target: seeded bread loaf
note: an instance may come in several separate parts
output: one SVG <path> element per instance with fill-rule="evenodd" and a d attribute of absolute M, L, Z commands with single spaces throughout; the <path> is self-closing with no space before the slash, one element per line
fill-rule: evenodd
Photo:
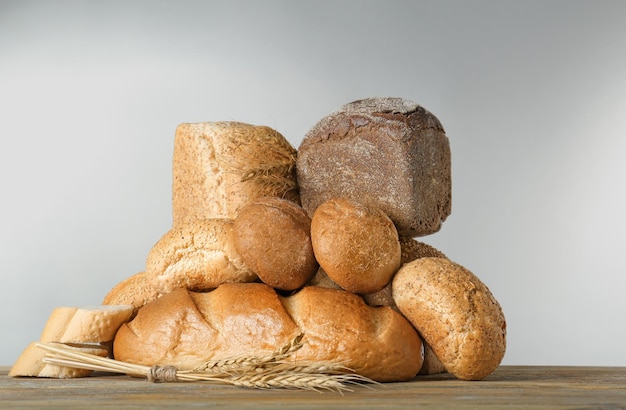
<path fill-rule="evenodd" d="M 297 176 L 302 206 L 312 216 L 319 205 L 332 198 L 343 197 L 379 208 L 393 220 L 401 236 L 414 237 L 431 234 L 439 230 L 442 223 L 451 212 L 451 163 L 449 143 L 442 125 L 434 115 L 415 103 L 402 98 L 369 98 L 347 104 L 322 119 L 308 131 L 298 149 Z"/>
<path fill-rule="evenodd" d="M 252 282 L 258 280 L 257 275 L 247 267 L 236 250 L 234 244 L 233 221 L 228 219 L 196 220 L 177 224 L 162 236 L 151 249 L 146 259 L 145 271 L 134 275 L 119 283 L 105 296 L 103 304 L 131 303 L 137 309 L 160 296 L 180 288 L 201 291 L 213 289 L 225 282 Z"/>
<path fill-rule="evenodd" d="M 447 371 L 461 379 L 470 380 L 480 380 L 492 373 L 500 363 L 504 355 L 506 346 L 506 322 L 500 305 L 484 283 L 470 271 L 462 266 L 445 258 L 428 257 L 415 260 L 404 265 L 395 275 L 392 284 L 392 294 L 397 306 L 402 313 L 414 326 L 439 359 Z"/>

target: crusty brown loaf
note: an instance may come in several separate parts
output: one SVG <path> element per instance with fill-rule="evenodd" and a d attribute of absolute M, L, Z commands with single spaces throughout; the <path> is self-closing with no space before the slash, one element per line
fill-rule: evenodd
<path fill-rule="evenodd" d="M 385 213 L 376 208 L 366 206 L 356 201 L 343 198 L 334 198 L 323 203 L 316 210 L 311 221 L 311 237 L 315 256 L 319 264 L 333 281 L 344 289 L 354 293 L 374 293 L 386 286 L 400 265 L 401 250 L 397 231 L 393 223 Z"/>
<path fill-rule="evenodd" d="M 394 221 L 400 235 L 411 237 L 427 235 L 439 230 L 441 224 L 451 212 L 451 163 L 449 143 L 441 124 L 435 116 L 415 103 L 402 98 L 368 98 L 347 104 L 322 119 L 309 130 L 298 148 L 297 174 L 302 206 L 311 216 L 320 204 L 334 197 L 346 197 L 380 208 Z"/>
<path fill-rule="evenodd" d="M 284 290 L 295 290 L 300 288 L 313 277 L 319 266 L 313 252 L 310 233 L 311 220 L 301 207 L 293 201 L 275 197 L 266 197 L 257 199 L 242 207 L 234 221 L 234 244 L 237 251 L 246 265 L 265 283 L 274 288 Z"/>
<path fill-rule="evenodd" d="M 506 323 L 501 307 L 487 287 L 470 271 L 456 263 L 444 258 L 429 257 L 417 259 L 404 265 L 395 275 L 392 284 L 393 296 L 397 306 L 405 317 L 412 323 L 448 371 L 460 379 L 479 380 L 494 372 L 504 356 L 506 345 Z"/>
<path fill-rule="evenodd" d="M 270 127 L 254 125 L 238 122 L 181 123 L 177 128 L 174 142 L 172 195 L 173 207 L 173 224 L 199 219 L 224 218 L 234 219 L 239 208 L 254 198 L 266 196 L 274 196 L 281 197 L 299 202 L 295 171 L 295 164 L 297 152 L 281 134 Z"/>
<path fill-rule="evenodd" d="M 233 221 L 228 219 L 207 219 L 180 223 L 164 234 L 151 249 L 147 257 L 145 272 L 138 273 L 117 284 L 104 298 L 103 304 L 131 304 L 137 309 L 162 295 L 179 288 L 201 291 L 210 290 L 225 282 L 252 282 L 258 280 L 258 276 L 248 268 L 236 250 L 234 244 Z"/>
<path fill-rule="evenodd" d="M 117 360 L 146 365 L 173 365 L 180 369 L 191 369 L 207 361 L 246 355 L 266 355 L 287 344 L 300 333 L 304 334 L 303 347 L 295 353 L 295 361 L 329 361 L 342 363 L 357 373 L 378 381 L 394 381 L 407 380 L 415 376 L 422 364 L 422 346 L 420 338 L 408 321 L 392 309 L 368 307 L 358 296 L 342 290 L 307 287 L 288 297 L 281 297 L 268 285 L 257 283 L 234 283 L 222 285 L 212 292 L 196 293 L 180 289 L 166 295 L 143 307 L 134 319 L 119 330 L 114 343 L 114 353 Z"/>

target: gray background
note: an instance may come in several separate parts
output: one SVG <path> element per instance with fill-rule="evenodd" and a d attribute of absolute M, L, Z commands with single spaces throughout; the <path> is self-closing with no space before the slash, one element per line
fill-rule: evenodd
<path fill-rule="evenodd" d="M 11 365 L 28 342 L 37 340 L 50 311 L 56 306 L 100 304 L 104 295 L 121 280 L 142 270 L 148 251 L 171 224 L 171 160 L 175 127 L 182 122 L 234 120 L 275 127 L 297 147 L 307 130 L 324 115 L 355 99 L 374 96 L 400 96 L 418 102 L 439 117 L 450 139 L 453 162 L 453 211 L 439 233 L 422 238 L 477 274 L 500 300 L 508 321 L 508 348 L 504 364 L 626 365 L 624 234 L 626 195 L 623 179 L 626 174 L 626 1 L 364 1 L 266 2 L 152 1 L 0 1 L 0 265 L 3 291 L 0 298 L 1 364 Z"/>

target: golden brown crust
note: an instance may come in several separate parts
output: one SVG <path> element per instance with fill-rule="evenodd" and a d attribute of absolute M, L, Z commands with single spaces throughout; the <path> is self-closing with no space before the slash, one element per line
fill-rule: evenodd
<path fill-rule="evenodd" d="M 162 294 L 167 293 L 179 288 L 184 288 L 195 291 L 211 290 L 224 282 L 251 282 L 257 279 L 256 275 L 247 267 L 235 249 L 233 235 L 233 221 L 228 219 L 207 219 L 178 224 L 160 238 L 150 251 L 146 261 L 146 272 L 157 291 Z"/>
<path fill-rule="evenodd" d="M 247 266 L 258 275 L 261 280 L 268 285 L 280 290 L 294 290 L 300 288 L 313 277 L 319 266 L 313 252 L 310 234 L 310 219 L 301 207 L 292 201 L 274 197 L 266 197 L 255 200 L 242 207 L 234 221 L 234 244 L 237 251 Z"/>
<path fill-rule="evenodd" d="M 340 290 L 316 287 L 305 287 L 296 294 L 282 299 L 285 307 L 293 319 L 303 331 L 305 335 L 305 345 L 298 353 L 299 358 L 309 360 L 333 361 L 343 363 L 357 373 L 378 381 L 401 381 L 410 379 L 416 375 L 422 364 L 422 347 L 421 340 L 409 322 L 391 308 L 385 307 L 375 308 L 367 306 L 357 295 Z"/>
<path fill-rule="evenodd" d="M 426 257 L 446 257 L 443 253 L 432 246 L 409 237 L 401 237 L 399 238 L 401 249 L 401 266 L 416 259 Z M 391 281 L 380 291 L 374 293 L 361 295 L 367 304 L 371 306 L 389 306 L 396 309 L 392 294 L 392 286 Z"/>
<path fill-rule="evenodd" d="M 300 333 L 304 333 L 303 346 L 294 356 L 294 361 L 338 361 L 365 376 L 380 381 L 406 380 L 415 376 L 422 364 L 422 349 L 421 340 L 409 322 L 392 309 L 368 307 L 358 296 L 342 290 L 306 287 L 291 296 L 281 297 L 268 285 L 257 283 L 233 283 L 222 285 L 212 292 L 200 293 L 177 290 L 143 307 L 134 319 L 120 329 L 114 343 L 115 357 L 119 360 L 146 365 L 173 365 L 180 369 L 194 368 L 210 359 L 215 360 L 235 356 L 268 354 L 289 343 Z"/>
<path fill-rule="evenodd" d="M 429 257 L 417 259 L 404 265 L 396 274 L 392 282 L 393 296 L 396 304 L 402 313 L 415 327 L 448 371 L 461 379 L 479 380 L 492 373 L 500 363 L 504 355 L 506 346 L 506 323 L 501 307 L 489 290 L 474 274 L 462 266 L 444 258 Z"/>
<path fill-rule="evenodd" d="M 172 196 L 174 225 L 198 219 L 226 218 L 234 219 L 241 206 L 258 197 L 273 196 L 289 199 L 299 203 L 299 199 L 295 171 L 295 164 L 297 152 L 281 134 L 269 127 L 259 126 L 238 122 L 181 123 L 177 128 L 174 144 Z"/>
<path fill-rule="evenodd" d="M 127 278 L 115 285 L 105 296 L 102 303 L 105 305 L 130 305 L 134 306 L 133 317 L 139 308 L 151 301 L 156 299 L 162 295 L 153 284 L 148 275 L 143 271 Z"/>
<path fill-rule="evenodd" d="M 246 265 L 234 247 L 233 221 L 226 219 L 208 219 L 180 223 L 164 234 L 151 249 L 146 260 L 146 270 L 125 279 L 108 292 L 102 304 L 132 304 L 136 310 L 167 293 L 180 288 L 201 291 L 213 289 L 222 283 L 233 282 L 252 282 L 259 279 Z"/>
<path fill-rule="evenodd" d="M 391 219 L 379 209 L 365 206 L 355 201 L 341 198 L 329 200 L 319 206 L 313 216 L 311 226 L 311 235 L 314 252 L 319 264 L 333 281 L 344 289 L 354 293 L 367 294 L 377 292 L 386 286 L 395 272 L 400 267 L 401 250 L 397 231 Z"/>

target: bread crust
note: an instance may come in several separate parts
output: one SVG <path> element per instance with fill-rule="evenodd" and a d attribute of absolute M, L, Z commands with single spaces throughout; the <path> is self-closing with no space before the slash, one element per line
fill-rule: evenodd
<path fill-rule="evenodd" d="M 253 199 L 266 196 L 274 196 L 289 199 L 299 203 L 299 196 L 295 172 L 296 151 L 282 134 L 269 127 L 237 122 L 224 121 L 220 122 L 184 123 L 177 127 L 174 143 L 172 195 L 173 211 L 173 225 L 199 219 L 225 218 L 233 219 L 241 207 Z"/>
<path fill-rule="evenodd" d="M 257 276 L 247 267 L 236 250 L 234 244 L 233 220 L 227 219 L 205 219 L 178 224 L 162 236 L 149 252 L 146 261 L 146 274 L 158 292 L 164 294 L 179 288 L 184 288 L 195 291 L 203 291 L 212 289 L 225 282 L 251 282 L 257 280 Z"/>
<path fill-rule="evenodd" d="M 396 274 L 392 283 L 393 299 L 402 313 L 415 327 L 448 371 L 460 379 L 479 380 L 491 374 L 500 363 L 505 353 L 506 345 L 506 322 L 500 305 L 484 283 L 470 271 L 462 266 L 445 258 L 429 257 L 417 259 L 404 265 Z"/>
<path fill-rule="evenodd" d="M 289 343 L 299 334 L 304 333 L 303 346 L 292 358 L 299 361 L 326 361 L 339 362 L 364 376 L 380 381 L 392 381 L 407 380 L 415 376 L 422 364 L 422 348 L 421 339 L 408 321 L 392 309 L 368 307 L 358 296 L 345 291 L 308 286 L 290 296 L 280 296 L 268 285 L 257 283 L 227 283 L 210 292 L 198 293 L 180 289 L 164 296 L 140 309 L 136 317 L 120 329 L 114 343 L 115 357 L 119 360 L 146 365 L 172 365 L 182 370 L 196 367 L 211 359 L 215 360 L 235 356 L 268 354 Z"/>
<path fill-rule="evenodd" d="M 310 233 L 311 220 L 301 207 L 292 201 L 274 197 L 265 197 L 253 201 L 242 207 L 234 221 L 234 244 L 237 251 L 246 265 L 265 283 L 274 288 L 284 290 L 295 290 L 300 288 L 313 277 L 319 266 L 313 252 Z"/>
<path fill-rule="evenodd" d="M 86 377 L 92 374 L 92 370 L 61 366 L 45 363 L 43 360 L 48 352 L 38 347 L 36 342 L 32 342 L 25 348 L 9 371 L 8 377 L 32 377 L 55 378 L 77 378 Z M 104 346 L 94 346 L 89 347 L 84 345 L 78 347 L 60 343 L 47 343 L 53 346 L 76 352 L 96 355 L 102 357 L 108 356 L 109 352 Z"/>
<path fill-rule="evenodd" d="M 113 341 L 116 333 L 120 326 L 131 318 L 133 311 L 133 305 L 104 305 L 102 306 L 67 307 L 58 307 L 53 310 L 48 319 L 40 336 L 40 342 L 45 343 L 49 342 L 82 344 L 87 343 L 104 343 Z"/>
<path fill-rule="evenodd" d="M 343 198 L 335 198 L 327 201 L 319 206 L 313 216 L 311 224 L 311 235 L 314 252 L 318 262 L 332 281 L 350 292 L 366 294 L 377 292 L 386 286 L 400 265 L 401 251 L 397 230 L 389 217 L 382 211 L 376 208 L 366 206 L 356 201 Z"/>
<path fill-rule="evenodd" d="M 400 235 L 411 237 L 423 236 L 437 232 L 451 211 L 451 160 L 449 143 L 442 125 L 434 115 L 417 104 L 406 99 L 389 97 L 379 97 L 355 101 L 324 117 L 308 131 L 298 149 L 297 166 L 297 176 L 302 206 L 312 216 L 319 205 L 332 198 L 345 197 L 382 209 L 394 222 Z"/>

